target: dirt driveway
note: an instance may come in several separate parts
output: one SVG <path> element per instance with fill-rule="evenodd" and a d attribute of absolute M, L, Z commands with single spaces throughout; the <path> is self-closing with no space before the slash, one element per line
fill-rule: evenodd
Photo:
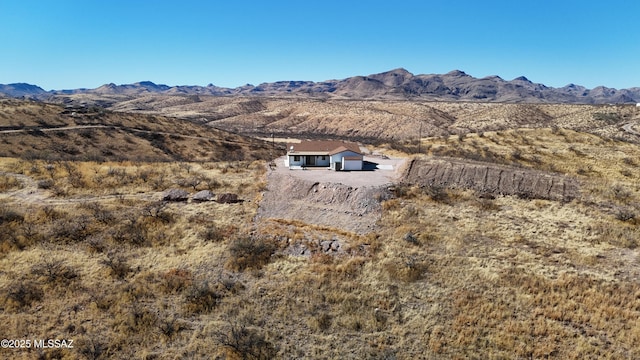
<path fill-rule="evenodd" d="M 356 188 L 361 187 L 375 187 L 396 182 L 402 174 L 407 159 L 403 158 L 385 158 L 374 156 L 364 156 L 365 168 L 371 170 L 355 171 L 336 171 L 325 168 L 308 168 L 305 170 L 291 170 L 284 165 L 285 156 L 276 159 L 276 172 L 285 175 L 289 175 L 303 180 L 324 183 L 334 183 L 348 185 Z"/>

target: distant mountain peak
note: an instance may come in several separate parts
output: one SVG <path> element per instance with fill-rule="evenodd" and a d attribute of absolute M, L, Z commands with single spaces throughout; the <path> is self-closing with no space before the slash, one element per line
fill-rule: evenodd
<path fill-rule="evenodd" d="M 527 78 L 525 76 L 521 76 L 516 78 L 512 81 L 521 81 L 531 83 L 531 81 Z"/>
<path fill-rule="evenodd" d="M 38 86 L 26 83 L 13 83 L 5 85 L 0 84 L 0 94 L 5 94 L 8 96 L 15 97 L 38 95 L 46 93 L 45 90 Z"/>
<path fill-rule="evenodd" d="M 449 72 L 445 75 L 459 77 L 465 77 L 470 76 L 463 71 L 459 70 L 454 70 Z"/>
<path fill-rule="evenodd" d="M 384 73 L 390 73 L 397 74 L 408 75 L 413 76 L 413 74 L 404 68 L 400 67 L 386 72 Z"/>

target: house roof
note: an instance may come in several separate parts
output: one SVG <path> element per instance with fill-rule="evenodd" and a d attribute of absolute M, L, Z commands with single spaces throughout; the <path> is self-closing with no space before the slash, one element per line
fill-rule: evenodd
<path fill-rule="evenodd" d="M 311 153 L 315 153 L 309 155 L 320 155 L 324 154 L 331 155 L 344 151 L 350 151 L 361 154 L 360 148 L 356 143 L 337 141 L 303 141 L 300 143 L 295 143 L 287 144 L 287 148 L 290 154 Z"/>

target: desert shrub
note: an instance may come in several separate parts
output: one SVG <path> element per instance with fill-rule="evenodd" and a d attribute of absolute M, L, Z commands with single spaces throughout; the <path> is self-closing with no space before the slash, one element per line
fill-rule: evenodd
<path fill-rule="evenodd" d="M 615 216 L 618 220 L 626 222 L 629 221 L 634 221 L 636 217 L 636 216 L 635 212 L 629 209 L 625 208 L 619 208 Z"/>
<path fill-rule="evenodd" d="M 180 292 L 187 288 L 191 286 L 193 282 L 193 277 L 192 273 L 188 270 L 182 269 L 172 269 L 161 275 L 161 283 L 164 290 L 168 293 L 175 293 Z"/>
<path fill-rule="evenodd" d="M 98 233 L 88 236 L 85 240 L 86 245 L 91 249 L 89 250 L 99 253 L 101 253 L 108 249 L 108 242 L 106 238 L 108 236 L 103 233 Z"/>
<path fill-rule="evenodd" d="M 79 172 L 72 172 L 67 178 L 67 180 L 73 187 L 78 188 L 83 188 L 87 185 L 81 173 Z"/>
<path fill-rule="evenodd" d="M 229 246 L 230 257 L 226 263 L 226 267 L 237 271 L 242 271 L 249 268 L 258 269 L 267 264 L 275 250 L 274 244 L 262 238 L 240 237 L 234 240 Z"/>
<path fill-rule="evenodd" d="M 166 174 L 164 173 L 159 173 L 151 179 L 151 186 L 152 186 L 154 190 L 161 190 L 165 189 L 167 185 L 166 182 Z"/>
<path fill-rule="evenodd" d="M 12 176 L 0 175 L 0 191 L 5 191 L 13 189 L 18 189 L 22 187 L 22 185 L 20 181 L 16 178 Z"/>
<path fill-rule="evenodd" d="M 108 342 L 102 337 L 97 336 L 90 338 L 79 338 L 77 349 L 78 353 L 88 360 L 95 360 L 103 358 L 103 354 L 108 351 Z"/>
<path fill-rule="evenodd" d="M 244 359 L 274 359 L 277 353 L 277 348 L 270 342 L 266 338 L 258 329 L 251 328 L 243 324 L 233 324 L 226 330 L 217 334 L 218 340 L 223 346 L 233 351 L 238 356 Z"/>
<path fill-rule="evenodd" d="M 310 321 L 310 323 L 311 327 L 316 329 L 318 331 L 324 332 L 328 330 L 331 326 L 333 321 L 332 316 L 325 312 L 322 313 L 312 317 Z"/>
<path fill-rule="evenodd" d="M 194 281 L 185 291 L 185 308 L 190 313 L 202 313 L 209 312 L 216 307 L 224 296 L 225 295 L 209 283 L 209 281 L 204 280 L 202 281 Z"/>
<path fill-rule="evenodd" d="M 142 223 L 136 219 L 134 220 L 127 220 L 122 223 L 112 231 L 112 236 L 115 241 L 119 243 L 123 243 L 138 246 L 143 246 L 148 244 L 148 230 L 146 226 Z"/>
<path fill-rule="evenodd" d="M 476 198 L 475 204 L 482 210 L 487 211 L 492 211 L 499 210 L 500 206 L 495 203 L 493 199 L 487 198 Z"/>
<path fill-rule="evenodd" d="M 427 269 L 425 262 L 421 260 L 416 256 L 412 255 L 403 255 L 400 259 L 393 260 L 385 264 L 385 268 L 390 276 L 395 279 L 398 279 L 405 282 L 414 282 L 421 279 Z"/>
<path fill-rule="evenodd" d="M 521 150 L 517 149 L 514 149 L 511 153 L 511 158 L 515 160 L 522 160 L 522 154 Z"/>
<path fill-rule="evenodd" d="M 213 225 L 208 225 L 204 230 L 199 233 L 201 239 L 208 242 L 219 242 L 224 240 L 225 238 L 225 232 L 218 228 L 217 226 Z"/>
<path fill-rule="evenodd" d="M 403 184 L 399 184 L 389 188 L 389 190 L 394 197 L 399 198 L 407 198 L 414 194 L 413 193 L 412 188 L 408 185 Z"/>
<path fill-rule="evenodd" d="M 113 320 L 113 328 L 119 333 L 129 335 L 137 340 L 142 340 L 139 338 L 147 336 L 157 329 L 159 314 L 152 308 L 136 301 L 134 301 L 126 310 L 119 312 Z"/>
<path fill-rule="evenodd" d="M 55 183 L 54 182 L 53 180 L 49 179 L 45 179 L 43 180 L 39 180 L 37 183 L 37 188 L 39 189 L 48 190 L 53 188 Z"/>
<path fill-rule="evenodd" d="M 142 213 L 144 216 L 152 218 L 162 223 L 167 224 L 173 223 L 175 220 L 174 214 L 167 210 L 166 206 L 166 202 L 161 201 L 157 201 L 147 205 L 142 209 Z"/>
<path fill-rule="evenodd" d="M 633 173 L 631 171 L 624 169 L 622 170 L 620 170 L 620 174 L 626 177 L 633 177 Z"/>
<path fill-rule="evenodd" d="M 55 209 L 54 207 L 50 206 L 44 206 L 39 209 L 36 213 L 36 217 L 44 221 L 50 221 L 58 219 L 62 217 L 63 213 Z"/>
<path fill-rule="evenodd" d="M 446 187 L 436 184 L 432 184 L 424 187 L 423 191 L 434 201 L 447 204 L 450 202 L 450 197 Z"/>
<path fill-rule="evenodd" d="M 106 258 L 101 261 L 102 264 L 108 267 L 112 276 L 117 278 L 122 279 L 126 278 L 129 273 L 133 270 L 124 256 L 120 254 L 115 251 L 111 251 L 107 254 Z"/>
<path fill-rule="evenodd" d="M 82 215 L 71 219 L 65 218 L 59 219 L 53 222 L 50 233 L 51 240 L 54 240 L 64 242 L 77 242 L 82 241 L 91 234 L 91 220 L 87 215 Z"/>
<path fill-rule="evenodd" d="M 159 317 L 157 326 L 161 334 L 167 338 L 172 339 L 174 335 L 183 330 L 188 328 L 177 318 L 173 316 L 167 317 Z"/>
<path fill-rule="evenodd" d="M 13 223 L 22 223 L 24 220 L 24 215 L 4 205 L 0 206 L 0 224 Z"/>
<path fill-rule="evenodd" d="M 631 196 L 631 191 L 622 185 L 620 184 L 615 184 L 615 185 L 611 187 L 610 191 L 613 198 L 619 201 L 624 202 L 628 201 Z"/>
<path fill-rule="evenodd" d="M 44 281 L 50 284 L 67 285 L 78 277 L 77 271 L 73 268 L 67 265 L 64 260 L 43 256 L 41 262 L 33 266 L 31 270 L 33 274 L 44 278 Z"/>
<path fill-rule="evenodd" d="M 18 310 L 31 306 L 35 302 L 39 301 L 44 297 L 44 293 L 40 287 L 35 283 L 30 281 L 18 280 L 10 284 L 3 290 L 5 301 L 5 307 Z"/>
<path fill-rule="evenodd" d="M 102 204 L 95 202 L 90 203 L 86 203 L 82 205 L 83 207 L 91 212 L 95 221 L 99 223 L 107 225 L 112 224 L 117 220 L 116 216 L 114 214 L 112 210 L 106 209 Z"/>
<path fill-rule="evenodd" d="M 595 227 L 596 231 L 600 235 L 598 240 L 609 243 L 616 246 L 632 249 L 637 248 L 640 243 L 640 229 L 636 226 L 623 226 L 622 224 L 602 223 Z"/>

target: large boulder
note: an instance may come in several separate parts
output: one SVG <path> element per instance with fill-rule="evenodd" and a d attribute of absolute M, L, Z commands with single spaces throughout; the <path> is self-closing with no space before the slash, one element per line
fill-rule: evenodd
<path fill-rule="evenodd" d="M 183 201 L 187 201 L 188 197 L 189 197 L 189 193 L 182 189 L 174 188 L 168 190 L 164 192 L 162 200 L 167 201 L 172 201 L 176 202 Z"/>
<path fill-rule="evenodd" d="M 192 200 L 194 201 L 201 202 L 210 201 L 214 198 L 215 194 L 209 190 L 203 190 L 196 193 L 192 196 Z"/>
<path fill-rule="evenodd" d="M 220 203 L 235 203 L 239 202 L 239 200 L 237 194 L 229 193 L 223 193 L 218 195 L 217 202 Z"/>

